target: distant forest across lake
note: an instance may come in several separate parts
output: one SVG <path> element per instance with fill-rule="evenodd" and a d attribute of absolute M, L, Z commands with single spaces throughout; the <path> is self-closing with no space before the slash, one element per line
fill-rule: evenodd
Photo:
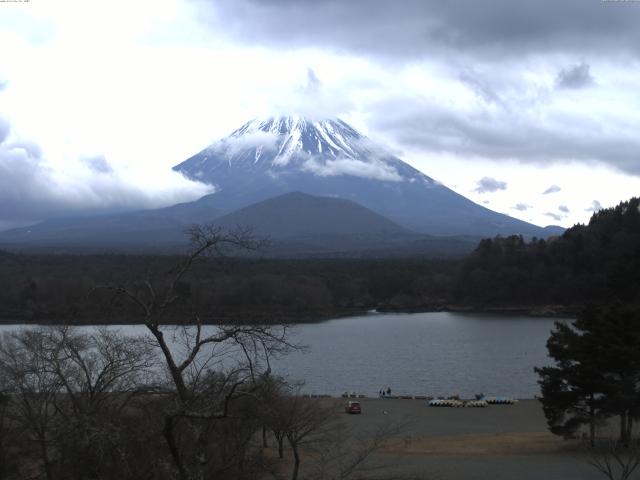
<path fill-rule="evenodd" d="M 520 235 L 482 240 L 472 254 L 459 260 L 417 259 L 262 259 L 204 258 L 179 285 L 181 300 L 168 315 L 167 322 L 190 322 L 184 311 L 198 311 L 205 322 L 251 323 L 256 322 L 311 321 L 375 309 L 386 311 L 427 311 L 434 310 L 517 311 L 551 314 L 573 313 L 587 303 L 604 303 L 616 300 L 629 304 L 638 302 L 640 295 L 640 199 L 634 198 L 615 207 L 594 213 L 588 225 L 575 225 L 558 238 L 525 240 Z M 68 322 L 87 324 L 135 322 L 135 305 L 110 301 L 111 292 L 94 289 L 101 285 L 115 285 L 147 280 L 161 285 L 180 258 L 173 256 L 126 255 L 53 255 L 0 252 L 0 320 L 6 323 L 47 323 Z"/>

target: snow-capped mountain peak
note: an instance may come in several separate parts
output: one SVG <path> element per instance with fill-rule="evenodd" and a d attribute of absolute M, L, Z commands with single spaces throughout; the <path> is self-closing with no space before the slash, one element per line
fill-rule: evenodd
<path fill-rule="evenodd" d="M 351 200 L 410 229 L 434 235 L 484 235 L 528 233 L 541 237 L 545 235 L 540 228 L 489 210 L 470 201 L 401 160 L 339 119 L 313 119 L 296 115 L 290 116 L 255 119 L 173 168 L 190 178 L 214 185 L 217 191 L 201 200 L 227 212 L 291 192 L 300 192 L 316 196 L 335 197 Z M 284 222 L 291 211 L 281 211 Z"/>
<path fill-rule="evenodd" d="M 273 166 L 286 166 L 294 159 L 303 160 L 307 156 L 356 159 L 368 153 L 363 148 L 367 142 L 366 138 L 344 122 L 338 119 L 312 120 L 306 117 L 298 116 L 287 116 L 255 119 L 244 125 L 229 136 L 225 143 L 234 145 L 234 139 L 246 144 L 245 140 L 254 138 L 261 143 L 255 147 L 261 147 L 255 156 L 255 162 L 259 161 L 267 151 L 275 152 L 275 156 L 269 159 Z M 270 142 L 268 136 L 272 137 Z"/>
<path fill-rule="evenodd" d="M 383 147 L 373 142 L 340 119 L 311 119 L 307 117 L 294 115 L 281 117 L 258 118 L 250 121 L 225 138 L 215 143 L 204 151 L 174 168 L 190 177 L 218 185 L 223 169 L 243 170 L 253 172 L 261 171 L 273 176 L 294 172 L 304 172 L 321 177 L 350 176 L 393 182 L 421 180 L 430 185 L 434 181 L 393 156 Z"/>

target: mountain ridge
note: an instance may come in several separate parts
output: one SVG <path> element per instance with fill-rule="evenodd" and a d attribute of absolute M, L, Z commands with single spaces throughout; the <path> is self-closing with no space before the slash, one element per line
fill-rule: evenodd
<path fill-rule="evenodd" d="M 461 257 L 471 252 L 481 238 L 434 237 L 413 232 L 354 202 L 339 198 L 314 196 L 298 192 L 292 192 L 244 207 L 227 215 L 218 216 L 210 223 L 227 231 L 250 227 L 255 238 L 270 240 L 268 249 L 255 253 L 259 256 L 281 258 L 385 258 L 409 256 L 447 258 Z M 174 218 L 162 216 L 185 208 L 192 214 L 192 204 L 180 204 L 166 209 L 135 212 L 128 215 L 116 215 L 47 222 L 37 225 L 0 233 L 0 247 L 13 250 L 66 253 L 98 253 L 106 251 L 134 253 L 175 253 L 188 247 L 187 230 L 191 225 Z M 205 202 L 200 208 L 208 212 Z"/>
<path fill-rule="evenodd" d="M 467 239 L 512 235 L 545 238 L 562 232 L 558 227 L 542 228 L 487 209 L 465 198 L 394 156 L 341 120 L 310 120 L 303 117 L 279 117 L 248 122 L 228 136 L 174 167 L 188 177 L 215 185 L 215 192 L 197 200 L 160 209 L 51 221 L 0 233 L 0 244 L 31 247 L 53 246 L 57 247 L 149 250 L 175 249 L 186 244 L 185 230 L 195 223 L 254 223 L 271 236 L 278 239 L 279 254 L 286 256 L 288 247 L 296 255 L 317 254 L 343 256 L 365 251 L 372 255 L 393 255 L 436 251 L 448 254 L 447 240 L 457 236 L 457 253 L 469 251 Z M 278 207 L 273 207 L 274 202 L 285 202 L 292 216 L 287 220 L 278 216 Z M 291 231 L 295 223 L 301 231 Z"/>
<path fill-rule="evenodd" d="M 313 195 L 334 196 L 352 200 L 411 230 L 432 235 L 463 235 L 486 236 L 520 234 L 529 237 L 561 233 L 562 229 L 548 230 L 488 209 L 475 203 L 450 189 L 396 157 L 339 119 L 313 120 L 297 116 L 253 120 L 173 168 L 188 178 L 214 185 L 217 191 L 205 197 L 224 211 L 232 211 L 250 204 L 292 191 L 299 191 Z"/>
<path fill-rule="evenodd" d="M 313 235 L 371 235 L 375 234 L 396 235 L 405 235 L 413 233 L 382 216 L 352 201 L 339 198 L 314 196 L 300 192 L 291 192 L 250 205 L 216 219 L 216 225 L 227 228 L 250 225 L 257 235 L 267 235 L 273 238 L 283 238 Z"/>

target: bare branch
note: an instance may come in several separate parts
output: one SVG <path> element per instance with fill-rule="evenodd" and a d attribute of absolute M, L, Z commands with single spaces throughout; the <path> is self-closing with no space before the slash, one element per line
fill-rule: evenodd
<path fill-rule="evenodd" d="M 640 464 L 640 440 L 634 440 L 627 446 L 622 444 L 618 439 L 612 438 L 604 438 L 599 441 L 595 447 L 585 447 L 585 461 L 610 480 L 628 480 Z"/>

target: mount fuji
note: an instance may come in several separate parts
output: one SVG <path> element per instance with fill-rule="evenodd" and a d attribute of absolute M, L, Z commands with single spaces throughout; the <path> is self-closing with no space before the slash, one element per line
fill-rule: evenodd
<path fill-rule="evenodd" d="M 272 254 L 278 256 L 395 256 L 399 255 L 460 256 L 470 252 L 481 237 L 517 234 L 544 238 L 564 231 L 559 227 L 542 228 L 487 209 L 472 202 L 407 164 L 338 119 L 316 120 L 295 116 L 252 121 L 173 168 L 188 178 L 213 185 L 215 192 L 194 201 L 160 209 L 78 218 L 54 219 L 23 228 L 0 232 L 0 248 L 87 251 L 173 252 L 186 246 L 185 230 L 195 223 L 213 223 L 222 227 L 253 226 L 257 236 L 268 236 L 275 241 Z"/>
<path fill-rule="evenodd" d="M 217 191 L 199 200 L 227 212 L 276 196 L 295 191 L 318 196 L 336 197 L 356 202 L 415 232 L 439 236 L 452 235 L 487 236 L 519 234 L 527 236 L 545 237 L 563 232 L 559 227 L 542 228 L 483 207 L 460 195 L 399 159 L 339 119 L 316 120 L 299 116 L 288 116 L 252 120 L 221 140 L 173 168 L 188 178 L 213 185 Z"/>

